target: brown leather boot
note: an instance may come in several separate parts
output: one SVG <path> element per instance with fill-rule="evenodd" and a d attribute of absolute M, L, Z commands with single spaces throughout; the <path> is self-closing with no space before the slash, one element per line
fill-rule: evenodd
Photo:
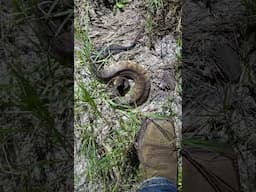
<path fill-rule="evenodd" d="M 176 138 L 174 126 L 172 122 L 167 120 L 153 119 L 146 119 L 143 123 L 138 135 L 136 144 L 135 144 L 140 162 L 140 165 L 143 171 L 145 179 L 158 176 L 167 178 L 176 184 L 177 182 L 177 165 L 178 163 L 176 145 Z"/>

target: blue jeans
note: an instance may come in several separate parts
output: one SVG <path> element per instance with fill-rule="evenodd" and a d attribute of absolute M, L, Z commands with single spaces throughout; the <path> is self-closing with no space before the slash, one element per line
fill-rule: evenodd
<path fill-rule="evenodd" d="M 139 192 L 177 192 L 177 187 L 171 181 L 164 177 L 153 177 L 143 182 L 138 191 Z"/>

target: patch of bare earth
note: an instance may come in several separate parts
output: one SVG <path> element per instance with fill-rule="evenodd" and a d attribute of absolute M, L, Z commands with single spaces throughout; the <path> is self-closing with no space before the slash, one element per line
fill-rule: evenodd
<path fill-rule="evenodd" d="M 122 11 L 117 10 L 115 14 L 112 9 L 108 8 L 98 1 L 88 1 L 90 2 L 77 1 L 76 7 L 76 22 L 80 29 L 88 31 L 93 44 L 97 48 L 112 44 L 122 45 L 126 46 L 131 44 L 136 36 L 140 33 L 140 37 L 137 44 L 134 49 L 115 55 L 110 59 L 110 63 L 126 60 L 135 61 L 146 69 L 151 81 L 151 89 L 149 98 L 143 105 L 131 111 L 139 117 L 138 126 L 143 117 L 157 113 L 161 113 L 174 119 L 177 125 L 177 133 L 180 133 L 181 127 L 180 117 L 181 113 L 180 84 L 180 79 L 177 68 L 178 68 L 177 55 L 179 54 L 180 48 L 177 42 L 180 30 L 180 5 L 179 1 L 166 1 L 161 8 L 155 12 L 152 20 L 154 28 L 148 29 L 149 15 L 147 4 L 143 1 L 134 0 L 129 2 Z M 108 123 L 101 119 L 93 117 L 93 115 L 85 111 L 76 114 L 76 122 L 77 128 L 90 122 L 97 125 L 94 132 L 97 136 L 98 143 L 111 151 L 111 147 L 106 142 L 111 131 L 120 129 L 120 120 L 125 121 L 129 126 L 131 120 L 128 115 L 128 111 L 117 110 L 113 108 L 106 102 L 99 98 L 94 98 L 99 109 L 108 121 Z M 88 186 L 89 181 L 85 179 L 86 163 L 87 159 L 82 157 L 84 155 L 79 153 L 79 149 L 83 144 L 81 140 L 82 130 L 76 129 L 76 146 L 77 150 L 75 166 L 75 173 L 80 176 L 78 180 L 77 186 L 81 186 L 78 191 L 82 191 L 89 188 L 95 188 L 95 182 Z M 76 57 L 75 68 L 75 78 L 84 82 L 95 81 L 94 77 L 89 72 L 88 67 L 81 66 L 81 60 Z M 82 51 L 83 42 L 76 43 L 76 50 Z M 123 141 L 132 146 L 135 137 L 131 137 L 129 141 Z M 117 175 L 112 178 L 116 179 Z M 98 186 L 101 185 L 99 180 Z M 139 130 L 139 126 L 135 128 Z M 135 188 L 131 185 L 130 188 Z"/>

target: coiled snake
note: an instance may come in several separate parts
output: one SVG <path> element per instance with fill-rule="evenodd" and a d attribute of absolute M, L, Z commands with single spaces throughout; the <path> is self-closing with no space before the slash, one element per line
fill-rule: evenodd
<path fill-rule="evenodd" d="M 149 95 L 151 84 L 148 76 L 144 68 L 137 63 L 132 61 L 121 61 L 113 64 L 107 67 L 105 67 L 101 70 L 99 70 L 99 64 L 102 62 L 96 62 L 102 60 L 110 55 L 116 54 L 121 52 L 130 50 L 136 46 L 137 40 L 137 36 L 133 43 L 129 46 L 111 45 L 102 51 L 98 55 L 93 57 L 93 61 L 91 65 L 91 70 L 98 80 L 103 83 L 108 84 L 113 81 L 115 85 L 115 91 L 119 93 L 119 96 L 114 99 L 115 102 L 122 105 L 129 105 L 133 107 L 139 106 L 144 103 L 147 99 Z M 133 89 L 130 91 L 130 81 L 131 79 L 134 83 Z"/>

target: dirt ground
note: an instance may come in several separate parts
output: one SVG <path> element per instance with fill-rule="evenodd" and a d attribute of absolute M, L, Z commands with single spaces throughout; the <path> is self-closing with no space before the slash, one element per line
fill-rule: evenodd
<path fill-rule="evenodd" d="M 138 113 L 150 114 L 157 113 L 171 113 L 177 115 L 172 115 L 173 119 L 176 123 L 177 134 L 180 134 L 181 128 L 181 114 L 180 75 L 178 57 L 180 54 L 180 46 L 178 42 L 180 38 L 180 1 L 166 1 L 154 14 L 155 18 L 151 21 L 146 3 L 145 1 L 129 1 L 123 11 L 117 10 L 116 12 L 109 8 L 99 1 L 89 1 L 86 7 L 83 1 L 77 1 L 77 24 L 83 30 L 88 30 L 89 34 L 94 46 L 97 48 L 112 44 L 124 45 L 126 46 L 131 44 L 136 36 L 140 33 L 140 37 L 137 44 L 134 49 L 113 56 L 111 62 L 115 62 L 123 60 L 134 60 L 146 69 L 151 81 L 151 89 L 149 98 L 143 105 L 135 109 Z M 114 110 L 109 109 L 109 106 L 104 105 L 101 101 L 97 101 L 101 112 L 109 119 L 112 119 L 111 126 L 105 126 L 96 132 L 101 134 L 97 136 L 103 141 L 110 129 L 118 129 L 119 125 L 118 120 L 122 114 Z M 94 80 L 86 67 L 82 68 L 79 65 L 79 59 L 77 59 L 75 66 L 77 73 L 77 78 L 81 80 L 81 73 L 84 78 L 84 82 Z M 77 156 L 75 166 L 78 167 L 74 169 L 82 174 L 86 166 L 86 159 Z M 79 190 L 84 191 L 87 186 L 83 188 L 82 185 L 86 183 L 86 179 L 81 177 L 78 186 L 80 186 Z M 88 114 L 84 113 L 79 115 L 84 123 L 88 122 Z M 82 45 L 78 42 L 75 47 L 76 50 L 82 50 Z M 82 143 L 77 139 L 77 147 Z M 153 26 L 148 26 L 150 22 L 154 22 Z M 78 130 L 77 134 L 77 138 L 81 134 Z M 85 19 L 85 14 L 89 15 Z M 76 148 L 79 152 L 79 147 Z"/>
<path fill-rule="evenodd" d="M 125 52 L 115 55 L 112 62 L 123 60 L 134 60 L 143 66 L 148 72 L 152 81 L 152 88 L 151 95 L 146 104 L 142 108 L 143 111 L 154 111 L 159 110 L 161 103 L 162 105 L 174 90 L 176 85 L 174 70 L 177 65 L 176 57 L 179 52 L 179 47 L 177 44 L 177 34 L 175 37 L 174 32 L 178 32 L 179 23 L 171 22 L 167 18 L 164 24 L 166 29 L 160 29 L 154 32 L 154 39 L 152 39 L 153 49 L 148 48 L 149 40 L 146 24 L 146 17 L 147 13 L 142 1 L 131 1 L 127 7 L 126 6 L 123 12 L 118 11 L 115 16 L 112 10 L 96 3 L 89 3 L 89 11 L 90 22 L 88 27 L 89 31 L 89 35 L 92 40 L 95 47 L 102 47 L 111 44 L 130 45 L 139 32 L 144 29 L 138 44 L 133 50 Z M 170 13 L 167 13 L 167 17 L 173 20 L 172 15 L 178 14 L 178 12 L 172 13 L 172 9 L 170 7 Z M 80 25 L 85 26 L 82 20 Z M 168 6 L 178 6 L 172 4 Z"/>
<path fill-rule="evenodd" d="M 191 109 L 183 113 L 183 127 L 198 127 L 203 129 L 196 129 L 194 134 L 205 135 L 209 139 L 221 137 L 223 141 L 234 144 L 238 155 L 240 178 L 243 191 L 254 191 L 255 171 L 255 152 L 249 149 L 254 147 L 253 140 L 255 133 L 252 120 L 253 116 L 250 112 L 252 106 L 255 106 L 255 100 L 246 86 L 237 83 L 244 68 L 237 51 L 244 44 L 239 31 L 242 25 L 245 11 L 237 0 L 213 1 L 201 1 L 187 0 L 185 9 L 190 11 L 185 12 L 181 19 L 181 1 L 170 0 L 165 2 L 161 8 L 153 11 L 147 7 L 146 1 L 130 0 L 122 11 L 118 10 L 113 11 L 113 7 L 106 6 L 103 1 L 76 1 L 76 22 L 80 29 L 88 32 L 93 44 L 97 48 L 111 44 L 130 45 L 138 33 L 142 30 L 142 34 L 138 44 L 132 50 L 115 55 L 111 58 L 110 62 L 116 62 L 122 60 L 134 60 L 144 67 L 150 76 L 152 88 L 147 102 L 135 110 L 144 113 L 162 112 L 167 114 L 174 113 L 172 117 L 175 122 L 177 136 L 181 140 L 181 74 L 179 61 L 181 45 L 181 34 L 186 38 L 182 40 L 186 48 L 182 53 L 191 53 L 186 55 L 185 62 L 198 64 L 191 73 L 185 74 L 188 78 L 184 79 L 184 83 L 189 82 L 190 87 L 185 87 L 188 99 L 183 101 L 183 105 Z M 121 116 L 98 99 L 97 104 L 106 117 L 112 119 L 111 126 L 98 127 L 98 139 L 102 141 L 110 129 L 118 129 L 118 120 Z M 75 72 L 76 79 L 82 79 L 83 82 L 94 81 L 87 67 L 79 65 L 81 61 L 76 57 Z M 228 99 L 232 106 L 235 106 L 233 111 L 225 111 L 222 104 L 215 106 L 215 98 L 220 98 L 227 93 L 231 95 Z M 211 87 L 198 80 L 195 71 L 202 76 L 208 76 L 212 80 L 217 77 L 224 81 L 224 85 L 217 83 Z M 86 158 L 76 154 L 75 172 L 79 175 L 83 175 L 86 165 Z M 200 104 L 210 104 L 214 110 L 215 117 L 202 119 L 200 115 L 210 115 L 200 108 Z M 88 181 L 82 176 L 77 181 L 78 191 L 88 190 Z M 86 124 L 93 115 L 83 113 L 79 113 L 80 124 Z M 81 132 L 76 131 L 77 141 L 76 147 L 78 151 L 82 142 L 79 138 Z M 75 45 L 76 50 L 82 50 L 81 41 Z M 251 121 L 250 128 L 242 129 L 242 124 L 246 124 Z M 212 121 L 218 124 L 217 130 L 213 130 Z M 242 111 L 246 112 L 248 119 L 245 120 Z M 189 98 L 198 98 L 191 103 Z M 236 117 L 242 121 L 237 124 Z M 225 78 L 229 79 L 229 83 L 225 83 Z M 227 67 L 225 63 L 233 63 Z M 150 14 L 154 16 L 150 19 Z M 201 91 L 197 87 L 202 87 Z M 153 22 L 151 26 L 149 21 Z M 219 99 L 217 102 L 222 103 Z"/>

